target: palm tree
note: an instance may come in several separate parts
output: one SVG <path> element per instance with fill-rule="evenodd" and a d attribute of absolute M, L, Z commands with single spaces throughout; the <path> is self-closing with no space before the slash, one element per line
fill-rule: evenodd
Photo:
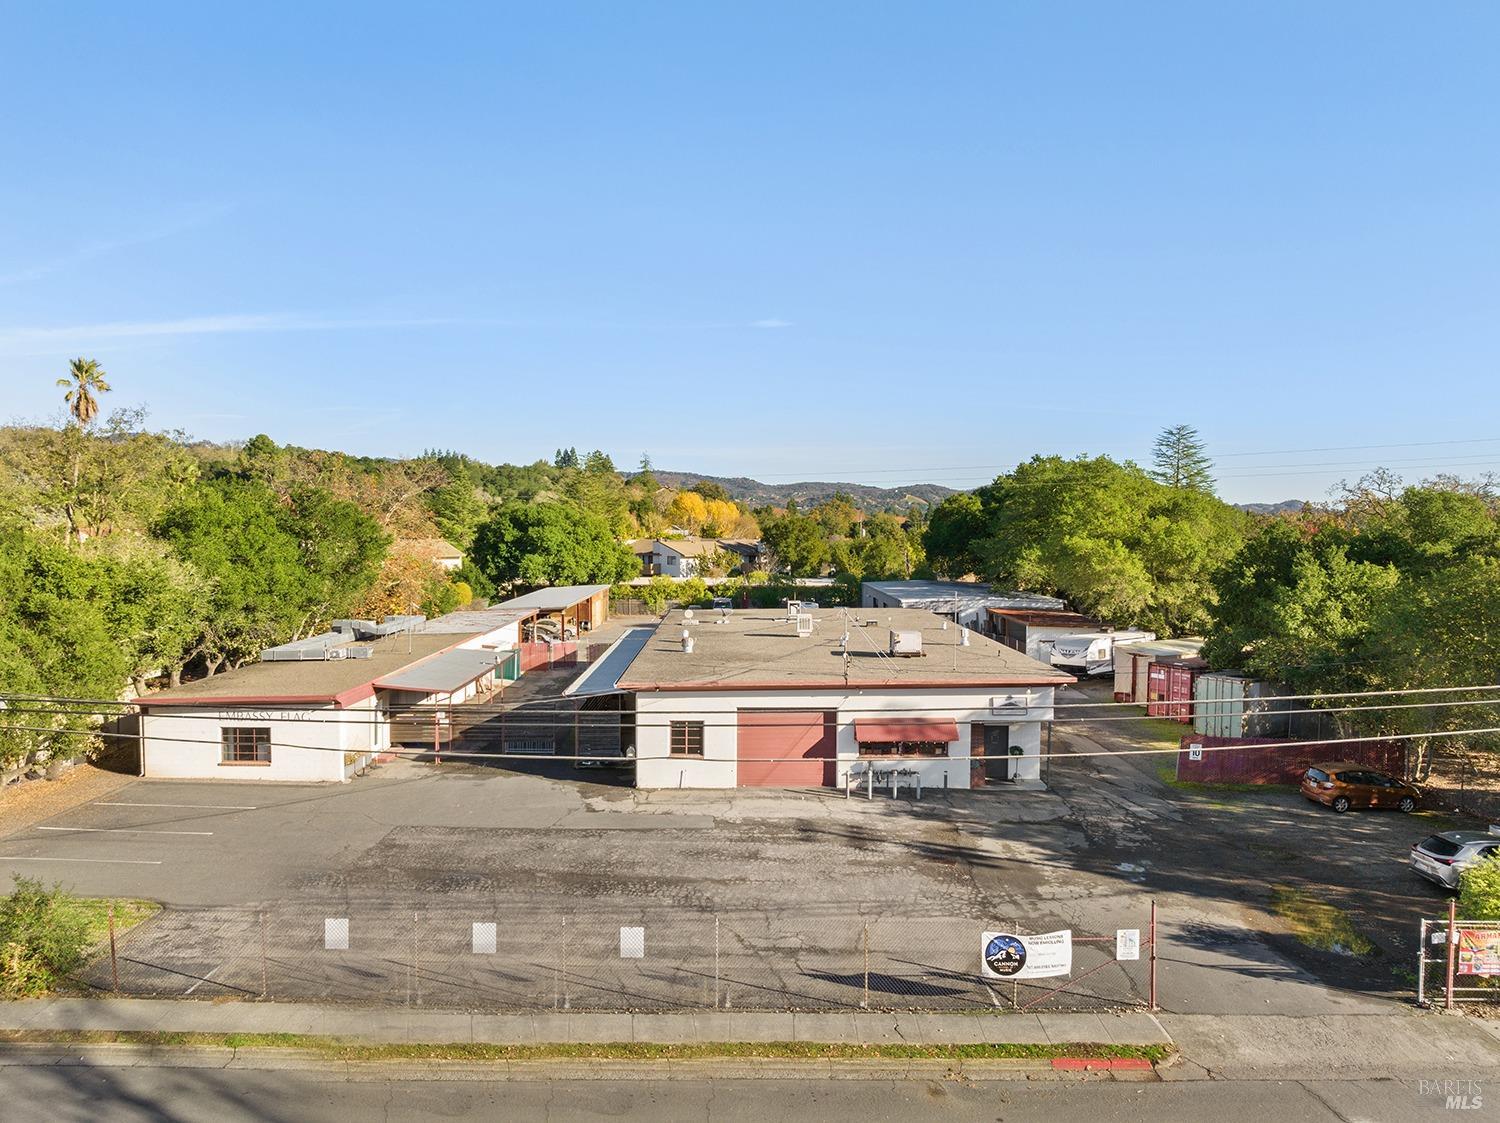
<path fill-rule="evenodd" d="M 71 414 L 81 427 L 88 427 L 98 415 L 99 406 L 96 393 L 110 392 L 104 372 L 97 361 L 80 357 L 70 362 L 70 377 L 58 379 L 56 385 L 70 388 L 65 396 Z"/>

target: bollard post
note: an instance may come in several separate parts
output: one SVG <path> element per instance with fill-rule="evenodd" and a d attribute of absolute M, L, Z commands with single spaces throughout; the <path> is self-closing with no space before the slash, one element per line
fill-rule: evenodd
<path fill-rule="evenodd" d="M 115 926 L 113 902 L 111 899 L 108 905 L 108 921 L 112 977 L 112 987 L 115 992 L 119 992 L 119 983 Z"/>
<path fill-rule="evenodd" d="M 1151 903 L 1148 935 L 1149 941 L 1149 972 L 1148 979 L 1149 1009 L 1153 1012 L 1158 1010 L 1157 995 L 1157 927 L 1156 923 L 1157 907 L 1154 898 Z"/>
<path fill-rule="evenodd" d="M 859 1003 L 862 1009 L 870 1009 L 870 922 L 864 921 L 864 1002 Z"/>
<path fill-rule="evenodd" d="M 1447 936 L 1446 980 L 1445 997 L 1445 1009 L 1452 1010 L 1455 973 L 1457 936 L 1456 931 L 1456 899 L 1450 899 Z"/>
<path fill-rule="evenodd" d="M 261 911 L 259 915 L 261 937 L 260 942 L 262 973 L 262 981 L 261 998 L 265 999 L 268 995 L 268 987 L 267 922 L 265 912 Z"/>

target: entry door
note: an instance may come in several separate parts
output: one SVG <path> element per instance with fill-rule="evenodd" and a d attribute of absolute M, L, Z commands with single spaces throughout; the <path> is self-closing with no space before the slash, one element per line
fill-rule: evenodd
<path fill-rule="evenodd" d="M 985 772 L 987 782 L 1005 781 L 1011 779 L 1011 765 L 1009 755 L 1009 725 L 990 725 L 985 727 L 984 738 Z"/>

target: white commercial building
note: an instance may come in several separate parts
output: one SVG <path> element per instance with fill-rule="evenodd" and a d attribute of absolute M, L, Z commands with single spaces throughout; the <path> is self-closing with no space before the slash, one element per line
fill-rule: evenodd
<path fill-rule="evenodd" d="M 652 632 L 635 631 L 619 641 L 617 658 L 606 655 L 578 693 L 625 692 L 633 708 L 637 785 L 646 788 L 817 787 L 867 781 L 872 771 L 887 783 L 894 771 L 905 785 L 958 789 L 1040 777 L 1043 723 L 1052 719 L 1054 690 L 1074 678 L 928 612 L 909 609 L 813 609 L 809 611 L 764 610 L 673 612 Z"/>
<path fill-rule="evenodd" d="M 452 716 L 447 708 L 487 694 L 500 682 L 515 676 L 518 627 L 532 613 L 503 608 L 460 613 L 427 622 L 415 616 L 378 625 L 371 621 L 338 621 L 334 631 L 265 651 L 261 661 L 141 698 L 141 775 L 160 778 L 208 778 L 338 782 L 398 741 L 441 744 L 451 738 Z"/>

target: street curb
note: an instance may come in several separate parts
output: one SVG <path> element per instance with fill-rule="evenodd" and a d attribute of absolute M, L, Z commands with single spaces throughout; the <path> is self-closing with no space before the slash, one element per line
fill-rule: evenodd
<path fill-rule="evenodd" d="M 323 1073 L 332 1079 L 434 1081 L 644 1080 L 672 1081 L 731 1080 L 965 1080 L 1154 1081 L 1159 1079 L 1150 1061 L 1130 1059 L 1048 1059 L 806 1059 L 738 1057 L 673 1059 L 572 1058 L 486 1061 L 436 1060 L 351 1061 L 325 1057 L 300 1049 L 104 1044 L 0 1043 L 0 1071 L 8 1067 L 139 1067 Z"/>

